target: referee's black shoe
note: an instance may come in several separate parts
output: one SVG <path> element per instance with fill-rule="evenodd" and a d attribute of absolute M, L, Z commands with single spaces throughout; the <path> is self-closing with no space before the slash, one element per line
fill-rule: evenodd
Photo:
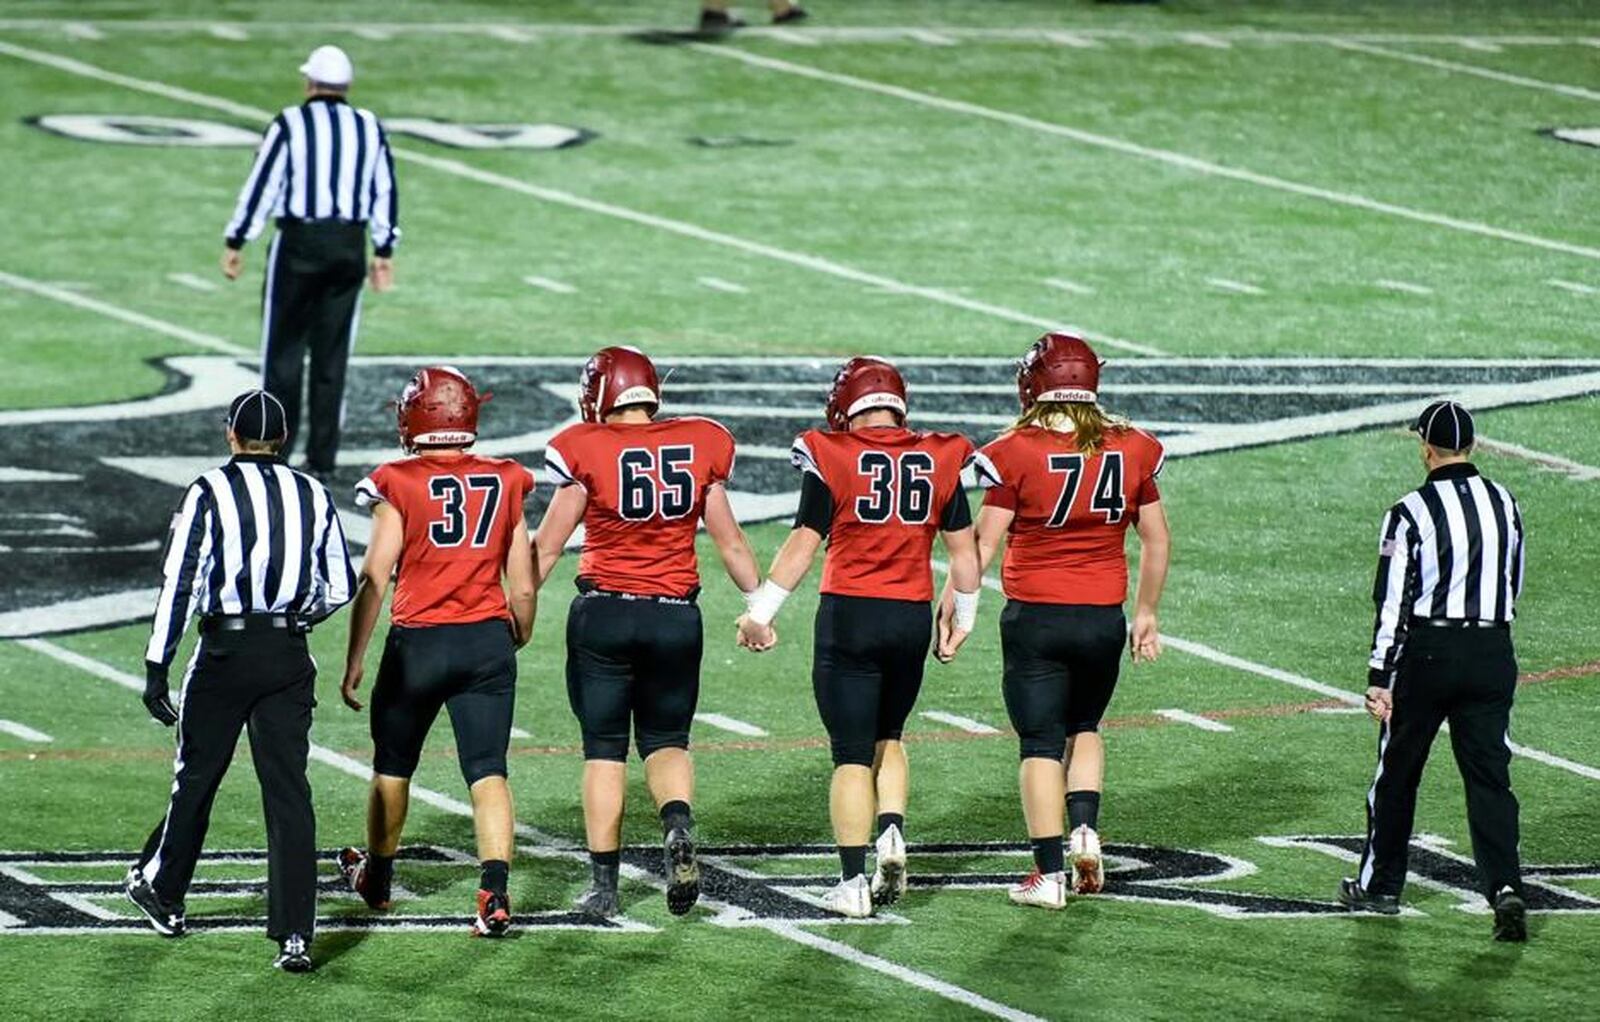
<path fill-rule="evenodd" d="M 309 951 L 309 940 L 299 933 L 292 933 L 280 942 L 280 952 L 273 962 L 273 967 L 289 973 L 309 973 L 314 967 Z"/>
<path fill-rule="evenodd" d="M 1341 881 L 1338 893 L 1338 902 L 1347 909 L 1356 912 L 1369 912 L 1387 915 L 1398 915 L 1400 911 L 1399 899 L 1397 895 L 1385 895 L 1375 894 L 1365 891 L 1356 879 L 1346 878 Z"/>
<path fill-rule="evenodd" d="M 1526 916 L 1526 906 L 1522 897 L 1512 888 L 1508 886 L 1503 888 L 1493 899 L 1494 924 L 1493 935 L 1495 941 L 1520 943 L 1527 941 Z"/>
<path fill-rule="evenodd" d="M 124 888 L 128 897 L 143 914 L 152 928 L 162 936 L 172 938 L 184 936 L 186 932 L 185 913 L 181 903 L 175 905 L 165 901 L 136 869 L 130 869 L 125 879 Z"/>

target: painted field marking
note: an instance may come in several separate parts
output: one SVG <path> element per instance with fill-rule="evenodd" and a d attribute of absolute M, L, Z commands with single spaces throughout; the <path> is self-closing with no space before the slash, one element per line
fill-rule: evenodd
<path fill-rule="evenodd" d="M 768 28 L 764 37 L 793 45 L 810 46 L 819 46 L 819 41 L 806 32 L 777 28 Z"/>
<path fill-rule="evenodd" d="M 492 38 L 502 41 L 516 43 L 527 43 L 536 41 L 537 36 L 533 33 L 524 29 L 507 25 L 493 25 L 485 27 L 485 34 Z"/>
<path fill-rule="evenodd" d="M 27 292 L 93 312 L 181 340 L 198 347 L 233 355 L 254 355 L 252 351 L 216 336 L 191 330 L 92 298 L 0 270 L 0 285 Z"/>
<path fill-rule="evenodd" d="M 521 727 L 511 726 L 509 733 L 511 738 L 521 740 L 528 739 L 532 737 L 531 733 Z"/>
<path fill-rule="evenodd" d="M 1234 730 L 1231 726 L 1215 720 L 1180 709 L 1169 708 L 1155 710 L 1156 714 L 1169 720 L 1190 725 L 1200 729 L 1213 732 L 1226 733 Z"/>
<path fill-rule="evenodd" d="M 1587 481 L 1600 480 L 1600 468 L 1584 464 L 1550 453 L 1538 451 L 1516 444 L 1490 438 L 1479 435 L 1476 439 L 1476 445 L 1487 451 L 1532 462 L 1547 470 L 1564 474 L 1576 480 Z"/>
<path fill-rule="evenodd" d="M 1323 707 L 1316 708 L 1312 712 L 1330 715 L 1362 715 L 1366 713 L 1364 706 L 1357 706 L 1343 705 L 1345 706 Z"/>
<path fill-rule="evenodd" d="M 1265 289 L 1252 284 L 1225 278 L 1206 278 L 1206 284 L 1218 289 L 1244 295 L 1258 296 L 1266 294 Z"/>
<path fill-rule="evenodd" d="M 924 718 L 952 726 L 971 734 L 988 735 L 1001 734 L 999 729 L 971 718 L 942 711 L 923 711 L 919 714 Z"/>
<path fill-rule="evenodd" d="M 168 273 L 166 279 L 174 283 L 192 290 L 207 292 L 212 292 L 218 289 L 217 284 L 210 280 L 191 273 L 184 272 Z"/>
<path fill-rule="evenodd" d="M 1494 53 L 1503 52 L 1503 47 L 1497 43 L 1481 40 L 1467 38 L 1456 41 L 1458 45 L 1464 48 L 1481 52 Z"/>
<path fill-rule="evenodd" d="M 373 41 L 388 41 L 394 37 L 394 29 L 376 26 L 355 26 L 350 29 L 358 37 Z"/>
<path fill-rule="evenodd" d="M 0 483 L 64 482 L 77 481 L 83 477 L 77 474 L 8 466 L 0 466 Z"/>
<path fill-rule="evenodd" d="M 1432 288 L 1410 282 L 1381 278 L 1373 282 L 1377 287 L 1387 290 L 1416 295 L 1428 296 L 1434 293 Z"/>
<path fill-rule="evenodd" d="M 698 43 L 688 43 L 695 51 L 761 68 L 874 93 L 949 112 L 987 119 L 1203 174 L 1476 235 L 1592 259 L 1600 259 L 1600 249 L 1378 200 L 1355 193 L 1331 189 L 1226 165 L 1174 151 L 1146 145 L 1016 113 L 883 82 L 729 48 Z"/>
<path fill-rule="evenodd" d="M 952 35 L 925 29 L 911 29 L 905 32 L 906 37 L 927 45 L 943 47 L 949 47 L 958 45 L 957 40 Z"/>
<path fill-rule="evenodd" d="M 1551 278 L 1545 282 L 1551 286 L 1574 293 L 1588 295 L 1600 293 L 1600 289 L 1589 285 L 1557 278 Z"/>
<path fill-rule="evenodd" d="M 558 294 L 571 294 L 576 293 L 578 289 L 572 285 L 551 278 L 534 275 L 527 275 L 522 278 L 528 285 Z"/>
<path fill-rule="evenodd" d="M 1162 355 L 1160 349 L 1021 311 L 968 298 L 938 289 L 908 284 L 827 259 L 750 240 L 673 219 L 591 199 L 476 168 L 459 161 L 396 147 L 392 153 L 399 159 L 548 202 L 646 226 L 864 284 L 880 286 L 905 295 L 1044 329 L 1076 332 L 1088 340 L 1142 355 Z M 70 57 L 0 41 L 0 53 L 61 71 L 260 122 L 274 116 L 266 110 L 208 94 L 111 71 Z"/>
<path fill-rule="evenodd" d="M 0 731 L 11 735 L 25 741 L 37 743 L 48 743 L 54 741 L 50 735 L 20 723 L 7 719 L 0 719 Z"/>
<path fill-rule="evenodd" d="M 696 712 L 693 716 L 694 720 L 726 731 L 748 737 L 768 737 L 769 732 L 755 725 L 716 712 Z"/>
<path fill-rule="evenodd" d="M 1179 41 L 1185 44 L 1214 49 L 1231 49 L 1231 45 L 1227 40 L 1211 34 L 1199 32 L 1183 32 L 1178 37 Z"/>
<path fill-rule="evenodd" d="M 1470 75 L 1507 84 L 1556 93 L 1579 99 L 1600 100 L 1600 92 L 1582 87 L 1514 74 L 1459 61 L 1451 60 L 1346 39 L 1342 40 L 1328 40 L 1328 45 L 1344 50 L 1408 62 L 1441 70 Z M 1461 40 L 1456 41 L 1462 45 L 1469 45 Z"/>
<path fill-rule="evenodd" d="M 1095 49 L 1100 48 L 1101 44 L 1088 36 L 1077 32 L 1050 31 L 1042 33 L 1042 38 L 1049 42 L 1066 47 L 1080 49 Z"/>
<path fill-rule="evenodd" d="M 105 33 L 90 23 L 82 22 L 69 22 L 62 25 L 61 29 L 68 37 L 79 40 L 94 41 L 106 39 Z"/>
<path fill-rule="evenodd" d="M 248 41 L 249 35 L 246 30 L 235 25 L 225 24 L 212 24 L 208 29 L 209 34 L 216 38 L 229 41 Z"/>
<path fill-rule="evenodd" d="M 701 285 L 709 289 L 725 293 L 738 294 L 745 294 L 749 292 L 748 288 L 743 285 L 713 276 L 699 276 L 696 281 Z"/>
<path fill-rule="evenodd" d="M 1058 277 L 1052 277 L 1043 279 L 1044 285 L 1066 292 L 1081 295 L 1090 295 L 1094 293 L 1093 288 L 1075 281 Z"/>

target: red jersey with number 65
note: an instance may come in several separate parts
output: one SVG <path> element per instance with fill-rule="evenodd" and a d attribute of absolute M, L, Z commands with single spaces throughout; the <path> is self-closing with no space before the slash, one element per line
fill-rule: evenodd
<path fill-rule="evenodd" d="M 735 456 L 734 437 L 719 423 L 703 417 L 680 417 L 644 423 L 584 423 L 568 427 L 550 441 L 545 452 L 547 481 L 558 487 L 581 485 L 589 496 L 584 519 L 585 536 L 578 574 L 604 590 L 640 595 L 688 597 L 700 584 L 695 546 L 696 532 L 702 517 L 708 488 L 731 479 Z"/>
<path fill-rule="evenodd" d="M 795 466 L 819 479 L 827 488 L 832 508 L 821 593 L 924 602 L 933 598 L 933 579 L 930 558 L 933 541 L 940 528 L 962 528 L 971 523 L 960 476 L 974 452 L 974 445 L 964 436 L 889 426 L 841 432 L 810 430 L 797 437 L 791 453 Z"/>
<path fill-rule="evenodd" d="M 354 498 L 363 507 L 385 502 L 400 513 L 405 531 L 391 610 L 393 623 L 408 627 L 468 623 L 510 616 L 501 577 L 517 523 L 523 521 L 523 502 L 535 485 L 531 472 L 515 461 L 463 453 L 437 457 L 414 456 L 382 465 L 357 484 Z"/>
<path fill-rule="evenodd" d="M 1036 426 L 1012 430 L 983 447 L 974 459 L 978 482 L 987 490 L 985 504 L 1015 511 L 1002 568 L 1003 589 L 1007 598 L 1032 603 L 1087 605 L 1120 605 L 1126 597 L 1128 574 L 1124 545 L 1125 531 L 1137 519 L 1140 508 L 1161 500 L 1156 480 L 1165 459 L 1161 442 L 1139 429 L 1107 429 L 1101 448 L 1088 457 L 1078 452 L 1075 434 Z"/>

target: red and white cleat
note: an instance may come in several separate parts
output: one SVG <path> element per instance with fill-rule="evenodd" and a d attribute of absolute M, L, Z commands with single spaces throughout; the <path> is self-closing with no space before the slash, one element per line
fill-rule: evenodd
<path fill-rule="evenodd" d="M 1100 893 L 1104 885 L 1104 869 L 1099 837 L 1095 830 L 1086 825 L 1081 825 L 1070 834 L 1068 854 L 1072 875 L 1072 889 L 1077 895 Z"/>
<path fill-rule="evenodd" d="M 391 893 L 387 884 L 380 885 L 373 882 L 373 878 L 368 868 L 368 856 L 355 847 L 345 847 L 337 854 L 336 861 L 340 873 L 352 891 L 361 896 L 369 908 L 380 911 L 387 911 L 391 905 Z"/>
<path fill-rule="evenodd" d="M 1046 874 L 1035 870 L 1032 874 L 1008 890 L 1009 899 L 1016 904 L 1051 909 L 1061 909 L 1065 907 L 1067 886 L 1065 871 Z"/>
<path fill-rule="evenodd" d="M 502 937 L 510 928 L 512 920 L 508 896 L 499 894 L 480 888 L 477 893 L 477 910 L 472 926 L 472 935 L 493 938 Z"/>

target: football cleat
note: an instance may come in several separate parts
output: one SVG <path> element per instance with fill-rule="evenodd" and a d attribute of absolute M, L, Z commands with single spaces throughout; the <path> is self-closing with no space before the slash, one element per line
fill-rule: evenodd
<path fill-rule="evenodd" d="M 858 875 L 842 881 L 823 896 L 822 905 L 825 909 L 836 914 L 850 918 L 870 918 L 874 911 L 872 894 L 867 878 L 863 875 Z"/>
<path fill-rule="evenodd" d="M 1346 878 L 1341 881 L 1338 892 L 1338 902 L 1347 909 L 1356 912 L 1371 912 L 1386 915 L 1398 915 L 1400 911 L 1399 899 L 1397 895 L 1387 895 L 1375 894 L 1365 891 L 1356 879 Z"/>
<path fill-rule="evenodd" d="M 274 968 L 291 973 L 308 973 L 314 968 L 309 952 L 309 941 L 299 933 L 294 933 L 280 941 L 280 952 L 272 963 Z"/>
<path fill-rule="evenodd" d="M 1087 825 L 1079 825 L 1070 835 L 1068 854 L 1071 867 L 1073 892 L 1079 895 L 1100 893 L 1104 885 L 1104 868 L 1098 833 Z"/>
<path fill-rule="evenodd" d="M 702 34 L 713 35 L 725 33 L 746 26 L 746 22 L 736 15 L 728 11 L 702 10 L 698 26 L 698 32 Z"/>
<path fill-rule="evenodd" d="M 620 912 L 620 907 L 617 888 L 619 869 L 616 865 L 601 866 L 596 864 L 593 868 L 594 878 L 590 888 L 575 902 L 575 908 L 581 914 L 598 919 L 607 919 L 617 916 Z"/>
<path fill-rule="evenodd" d="M 369 908 L 380 911 L 388 910 L 391 906 L 391 893 L 389 884 L 377 884 L 368 868 L 367 854 L 353 847 L 345 847 L 337 854 L 336 861 L 340 873 L 352 891 L 360 895 Z"/>
<path fill-rule="evenodd" d="M 876 840 L 876 865 L 870 881 L 871 902 L 876 906 L 893 905 L 907 890 L 906 846 L 899 827 L 891 824 Z"/>
<path fill-rule="evenodd" d="M 1494 922 L 1493 935 L 1495 941 L 1524 943 L 1527 939 L 1526 916 L 1526 906 L 1522 897 L 1511 886 L 1506 886 L 1493 899 Z"/>
<path fill-rule="evenodd" d="M 664 845 L 664 859 L 668 884 L 666 894 L 669 911 L 674 915 L 683 915 L 689 912 L 697 902 L 700 894 L 700 870 L 696 857 L 695 847 L 691 834 L 685 828 L 675 827 L 666 834 Z"/>
<path fill-rule="evenodd" d="M 166 902 L 136 868 L 130 868 L 124 880 L 124 889 L 128 897 L 147 919 L 151 927 L 160 935 L 171 938 L 180 937 L 186 934 L 184 907 L 181 903 L 175 905 Z"/>
<path fill-rule="evenodd" d="M 507 895 L 482 889 L 478 889 L 476 899 L 476 914 L 472 924 L 472 935 L 493 938 L 503 937 L 510 928 L 512 920 L 509 899 Z"/>
<path fill-rule="evenodd" d="M 1061 871 L 1045 874 L 1035 870 L 1027 878 L 1009 888 L 1008 897 L 1013 903 L 1049 909 L 1061 909 L 1065 907 L 1068 886 L 1065 871 Z"/>

